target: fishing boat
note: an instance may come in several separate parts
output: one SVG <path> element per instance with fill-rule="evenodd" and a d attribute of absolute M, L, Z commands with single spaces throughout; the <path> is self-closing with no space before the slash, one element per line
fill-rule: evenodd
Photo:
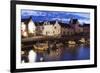
<path fill-rule="evenodd" d="M 42 51 L 47 50 L 48 46 L 49 45 L 45 43 L 41 43 L 39 44 L 33 45 L 34 49 L 37 50 Z"/>

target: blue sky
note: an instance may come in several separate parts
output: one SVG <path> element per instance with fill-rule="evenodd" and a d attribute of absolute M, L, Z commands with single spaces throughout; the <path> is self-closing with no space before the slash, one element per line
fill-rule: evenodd
<path fill-rule="evenodd" d="M 35 21 L 39 22 L 44 21 L 49 21 L 56 20 L 61 21 L 65 23 L 66 23 L 72 18 L 77 18 L 81 24 L 84 23 L 90 23 L 90 13 L 86 13 L 80 12 L 81 13 L 77 12 L 72 12 L 58 11 L 47 11 L 33 10 L 21 10 L 21 19 L 26 19 L 30 17 L 31 15 L 34 22 Z"/>

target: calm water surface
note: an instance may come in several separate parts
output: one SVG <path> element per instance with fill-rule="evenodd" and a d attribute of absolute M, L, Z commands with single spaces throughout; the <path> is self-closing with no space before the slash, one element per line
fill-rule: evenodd
<path fill-rule="evenodd" d="M 37 52 L 36 55 L 36 62 L 40 62 L 43 61 L 41 62 L 54 61 L 62 61 L 75 60 L 86 60 L 90 59 L 90 49 L 89 45 L 79 44 L 81 45 L 69 45 L 56 49 L 50 49 L 46 51 L 41 52 Z"/>

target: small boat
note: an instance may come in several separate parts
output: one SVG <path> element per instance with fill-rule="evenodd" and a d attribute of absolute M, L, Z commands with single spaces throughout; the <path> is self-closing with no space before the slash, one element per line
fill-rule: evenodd
<path fill-rule="evenodd" d="M 37 50 L 44 51 L 42 50 L 47 50 L 48 46 L 47 44 L 44 44 L 40 43 L 42 44 L 33 45 L 34 49 Z"/>
<path fill-rule="evenodd" d="M 85 43 L 85 38 L 81 38 L 81 40 L 78 40 L 82 43 Z"/>
<path fill-rule="evenodd" d="M 77 43 L 74 41 L 68 41 L 68 44 L 73 45 Z"/>

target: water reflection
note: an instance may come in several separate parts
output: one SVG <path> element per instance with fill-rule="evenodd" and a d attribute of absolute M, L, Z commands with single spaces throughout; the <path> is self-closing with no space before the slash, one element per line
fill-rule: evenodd
<path fill-rule="evenodd" d="M 31 56 L 33 62 L 35 61 L 36 62 L 41 62 L 56 61 L 61 61 L 76 60 L 85 60 L 90 59 L 90 49 L 89 45 L 83 44 L 78 45 L 80 44 L 75 44 L 73 45 L 63 45 L 58 47 L 60 48 L 55 47 L 57 48 L 53 48 L 52 46 L 47 49 L 48 50 L 40 51 L 38 50 L 37 52 L 36 50 L 32 52 L 36 53 L 34 54 L 36 55 Z M 28 62 L 31 62 L 30 59 L 31 61 L 30 56 L 26 57 L 29 59 L 26 59 L 30 61 Z M 29 53 L 28 55 L 30 55 Z M 34 57 L 34 61 L 33 60 Z"/>

